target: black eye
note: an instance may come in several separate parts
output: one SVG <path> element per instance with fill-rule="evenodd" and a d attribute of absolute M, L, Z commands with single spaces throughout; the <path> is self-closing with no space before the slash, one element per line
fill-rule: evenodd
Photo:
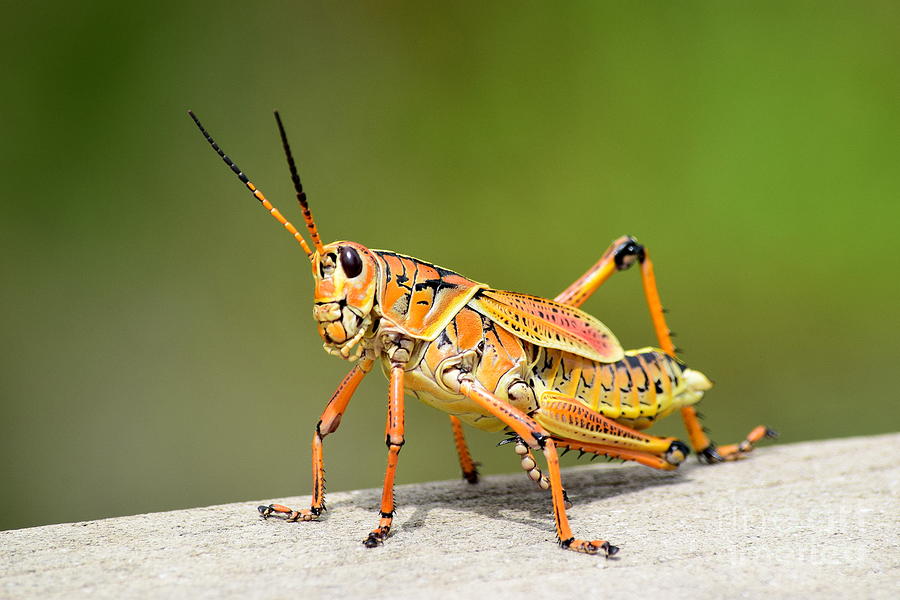
<path fill-rule="evenodd" d="M 353 278 L 357 276 L 361 273 L 363 267 L 361 258 L 356 250 L 351 247 L 342 247 L 340 251 L 340 262 L 345 275 L 349 278 Z"/>

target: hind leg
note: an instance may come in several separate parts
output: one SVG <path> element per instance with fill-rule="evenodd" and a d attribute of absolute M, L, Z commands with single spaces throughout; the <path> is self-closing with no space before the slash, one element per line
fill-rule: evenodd
<path fill-rule="evenodd" d="M 669 470 L 675 469 L 690 452 L 684 443 L 674 438 L 663 438 L 652 436 L 625 426 L 591 409 L 575 399 L 552 391 L 546 391 L 541 395 L 538 409 L 533 416 L 537 422 L 558 437 L 557 446 L 636 462 L 658 469 Z"/>
<path fill-rule="evenodd" d="M 702 459 L 709 463 L 736 460 L 743 458 L 753 449 L 755 444 L 766 438 L 772 439 L 777 437 L 777 432 L 765 426 L 761 425 L 755 428 L 748 434 L 744 440 L 736 444 L 720 446 L 710 445 L 706 452 L 701 453 Z"/>
<path fill-rule="evenodd" d="M 593 266 L 554 299 L 558 302 L 578 307 L 588 298 L 615 272 L 626 270 L 636 263 L 640 265 L 642 283 L 645 297 L 660 348 L 672 357 L 676 356 L 677 349 L 672 341 L 672 334 L 667 325 L 657 286 L 652 262 L 645 247 L 629 236 L 622 236 L 614 241 Z M 711 463 L 740 458 L 753 449 L 753 444 L 765 437 L 775 437 L 775 432 L 763 426 L 757 427 L 740 443 L 717 448 L 710 440 L 701 424 L 697 411 L 692 405 L 680 410 L 692 447 L 702 461 Z"/>

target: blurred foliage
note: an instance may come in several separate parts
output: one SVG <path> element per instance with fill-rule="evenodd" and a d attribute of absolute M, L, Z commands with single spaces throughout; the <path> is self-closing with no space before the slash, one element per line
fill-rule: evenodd
<path fill-rule="evenodd" d="M 311 318 L 311 285 L 303 255 L 213 155 L 184 112 L 193 107 L 222 145 L 282 209 L 298 218 L 270 110 L 282 110 L 323 235 L 413 254 L 501 288 L 552 296 L 580 274 L 618 234 L 633 233 L 649 246 L 685 359 L 717 382 L 702 408 L 718 442 L 735 441 L 761 421 L 780 429 L 784 442 L 896 430 L 897 304 L 900 99 L 900 6 L 895 2 L 461 2 L 457 3 L 179 2 L 17 3 L 6 8 L 0 154 L 7 181 L 0 211 L 2 361 L 0 365 L 0 529 L 309 492 L 309 441 L 322 406 L 349 366 L 322 352 Z M 338 433 L 325 442 L 329 490 L 381 485 L 385 380 L 377 373 L 364 382 Z M 459 476 L 446 416 L 410 401 L 399 483 Z M 629 348 L 653 343 L 636 272 L 615 277 L 585 308 L 605 321 Z M 493 448 L 499 437 L 472 431 L 468 438 L 486 474 L 519 469 L 509 448 Z M 676 417 L 657 431 L 685 437 Z"/>

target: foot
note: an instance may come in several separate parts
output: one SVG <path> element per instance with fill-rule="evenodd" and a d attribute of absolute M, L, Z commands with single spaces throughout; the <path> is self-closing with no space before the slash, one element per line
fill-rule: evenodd
<path fill-rule="evenodd" d="M 470 471 L 463 471 L 462 474 L 463 478 L 470 484 L 477 484 L 479 481 L 479 474 L 477 466 Z"/>
<path fill-rule="evenodd" d="M 383 526 L 377 528 L 368 534 L 367 538 L 362 543 L 368 548 L 374 548 L 383 544 L 384 540 L 389 534 L 390 530 L 390 526 Z"/>
<path fill-rule="evenodd" d="M 321 513 L 321 509 L 313 508 L 307 510 L 297 511 L 283 505 L 277 504 L 271 504 L 267 506 L 258 506 L 258 510 L 262 519 L 267 519 L 273 514 L 282 518 L 287 521 L 293 522 L 300 521 L 309 521 L 318 520 Z"/>
<path fill-rule="evenodd" d="M 602 540 L 598 540 L 588 541 L 571 538 L 568 540 L 561 542 L 561 546 L 565 549 L 588 554 L 594 555 L 602 553 L 608 558 L 618 553 L 619 547 L 609 544 L 609 542 Z"/>
<path fill-rule="evenodd" d="M 719 462 L 739 460 L 746 457 L 747 454 L 753 450 L 755 444 L 764 439 L 776 439 L 779 433 L 765 426 L 760 425 L 748 434 L 746 439 L 736 444 L 717 447 L 714 443 L 697 453 L 700 461 L 710 465 Z"/>

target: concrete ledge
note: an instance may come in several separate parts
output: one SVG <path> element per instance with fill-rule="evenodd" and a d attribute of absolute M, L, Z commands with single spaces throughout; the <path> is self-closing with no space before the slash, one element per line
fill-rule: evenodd
<path fill-rule="evenodd" d="M 521 474 L 488 476 L 477 487 L 458 481 L 397 486 L 399 509 L 394 534 L 381 549 L 365 550 L 360 541 L 375 524 L 379 489 L 330 494 L 328 515 L 318 524 L 259 520 L 254 506 L 273 501 L 304 507 L 307 498 L 283 498 L 0 532 L 0 597 L 7 598 L 218 598 L 359 597 L 374 598 L 502 596 L 711 598 L 736 597 L 896 597 L 900 575 L 898 548 L 900 505 L 900 434 L 763 447 L 746 461 L 707 467 L 690 462 L 674 473 L 661 473 L 639 466 L 592 465 L 565 470 L 564 479 L 575 506 L 569 511 L 576 536 L 603 537 L 623 548 L 611 561 L 557 549 L 548 498 Z"/>

